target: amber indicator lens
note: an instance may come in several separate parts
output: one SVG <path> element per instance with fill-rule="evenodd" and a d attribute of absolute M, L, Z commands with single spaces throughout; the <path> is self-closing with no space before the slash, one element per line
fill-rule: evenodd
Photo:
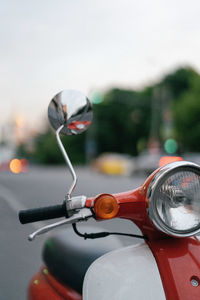
<path fill-rule="evenodd" d="M 109 219 L 114 218 L 117 214 L 119 210 L 119 206 L 114 196 L 107 194 L 102 194 L 104 195 L 100 195 L 95 201 L 94 208 L 95 213 L 97 218 L 105 219 Z"/>

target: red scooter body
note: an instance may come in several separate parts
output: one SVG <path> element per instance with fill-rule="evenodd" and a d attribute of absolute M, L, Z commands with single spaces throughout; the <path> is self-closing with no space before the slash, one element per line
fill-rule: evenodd
<path fill-rule="evenodd" d="M 28 293 L 28 299 L 31 300 L 43 300 L 47 299 L 52 300 L 61 300 L 65 299 L 70 300 L 81 300 L 82 296 L 78 293 L 69 287 L 65 286 L 59 282 L 52 276 L 51 275 L 48 270 L 44 265 L 37 274 L 35 274 L 30 283 Z"/>
<path fill-rule="evenodd" d="M 200 289 L 199 285 L 200 281 L 200 242 L 196 237 L 178 238 L 171 237 L 158 230 L 151 221 L 147 213 L 146 206 L 148 206 L 148 200 L 147 193 L 148 187 L 152 179 L 159 170 L 158 168 L 147 180 L 142 186 L 135 190 L 123 193 L 111 195 L 105 194 L 98 195 L 97 197 L 87 199 L 86 203 L 86 207 L 94 209 L 96 203 L 100 197 L 114 197 L 117 201 L 119 208 L 115 217 L 128 219 L 134 222 L 140 229 L 145 237 L 149 237 L 146 241 L 156 260 L 162 281 L 166 297 L 167 300 L 195 300 L 200 299 Z M 60 283 L 48 273 L 50 272 L 44 266 L 37 275 L 36 273 L 31 282 L 29 290 L 29 300 L 50 299 L 61 300 L 59 299 L 78 300 L 82 299 L 80 294 L 73 290 L 69 287 Z M 96 219 L 101 221 L 101 219 L 96 213 Z"/>
<path fill-rule="evenodd" d="M 162 167 L 154 172 L 145 182 L 142 186 L 134 190 L 118 194 L 102 194 L 92 198 L 87 198 L 83 196 L 72 197 L 72 193 L 76 185 L 77 178 L 60 138 L 60 133 L 67 135 L 75 135 L 84 132 L 92 122 L 92 107 L 87 97 L 78 91 L 70 90 L 64 90 L 56 95 L 51 101 L 48 108 L 49 121 L 55 130 L 58 144 L 72 175 L 73 181 L 62 205 L 33 209 L 20 212 L 19 219 L 22 224 L 61 217 L 65 217 L 65 219 L 39 229 L 29 236 L 29 240 L 33 240 L 36 236 L 63 225 L 72 224 L 75 232 L 79 235 L 86 237 L 78 232 L 75 224 L 81 221 L 86 221 L 92 217 L 98 221 L 119 218 L 130 220 L 136 224 L 144 236 L 139 237 L 144 239 L 147 245 L 143 244 L 140 248 L 135 249 L 131 248 L 126 251 L 116 251 L 100 256 L 105 253 L 104 249 L 101 253 L 90 252 L 90 247 L 77 252 L 75 248 L 71 248 L 70 252 L 63 239 L 55 241 L 53 255 L 50 251 L 44 260 L 48 268 L 44 267 L 32 279 L 29 289 L 29 300 L 78 300 L 82 299 L 81 295 L 83 279 L 92 274 L 90 278 L 96 288 L 90 290 L 89 280 L 83 287 L 83 300 L 121 299 L 156 300 L 160 299 L 175 300 L 200 300 L 200 241 L 194 236 L 200 233 L 200 166 L 191 163 L 180 161 Z M 154 273 L 158 284 L 153 287 L 161 286 L 159 296 L 155 296 L 150 290 Z M 106 277 L 98 280 L 96 275 L 90 271 L 97 270 Z M 121 270 L 116 269 L 116 261 L 120 262 L 120 256 L 124 254 L 123 265 L 117 265 Z M 88 235 L 90 238 L 108 236 L 103 233 Z M 138 294 L 133 294 L 137 287 L 137 275 L 140 275 Z M 129 277 L 124 287 L 123 280 L 128 271 Z M 109 297 L 102 297 L 107 288 Z M 120 299 L 118 293 L 120 284 L 122 286 Z M 112 298 L 110 287 L 117 297 Z M 146 276 L 146 268 L 148 264 L 149 277 Z M 99 260 L 105 264 L 103 269 Z M 126 294 L 127 285 L 131 286 Z M 140 251 L 145 255 L 146 259 L 141 255 Z M 135 253 L 136 260 L 132 259 Z M 51 250 L 53 244 L 49 243 Z M 90 268 L 88 266 L 95 261 Z M 109 256 L 110 261 L 105 259 Z M 130 280 L 134 277 L 135 281 Z M 84 289 L 87 285 L 88 290 Z M 141 298 L 142 294 L 146 296 Z M 154 270 L 152 274 L 152 266 Z M 109 277 L 105 276 L 109 273 Z"/>

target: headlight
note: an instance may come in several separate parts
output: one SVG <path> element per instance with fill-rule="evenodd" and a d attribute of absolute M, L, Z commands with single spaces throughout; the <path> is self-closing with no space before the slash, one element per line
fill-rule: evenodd
<path fill-rule="evenodd" d="M 181 237 L 191 236 L 200 232 L 200 167 L 195 164 L 187 162 L 176 162 L 165 166 L 156 174 L 149 186 L 147 196 L 149 199 L 148 213 L 155 226 L 160 230 L 170 235 Z"/>

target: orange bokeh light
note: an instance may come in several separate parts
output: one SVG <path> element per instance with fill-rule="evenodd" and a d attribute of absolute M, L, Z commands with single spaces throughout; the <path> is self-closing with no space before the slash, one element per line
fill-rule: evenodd
<path fill-rule="evenodd" d="M 175 156 L 164 156 L 160 159 L 159 163 L 159 167 L 165 166 L 167 164 L 178 161 L 183 161 L 183 158 Z"/>
<path fill-rule="evenodd" d="M 20 173 L 22 169 L 22 165 L 20 160 L 15 158 L 16 159 L 13 159 L 11 160 L 9 165 L 11 172 L 16 173 L 14 174 L 18 174 Z"/>
<path fill-rule="evenodd" d="M 22 158 L 24 159 L 21 159 L 21 172 L 26 173 L 27 172 L 29 167 L 29 163 L 27 159 L 26 158 Z"/>

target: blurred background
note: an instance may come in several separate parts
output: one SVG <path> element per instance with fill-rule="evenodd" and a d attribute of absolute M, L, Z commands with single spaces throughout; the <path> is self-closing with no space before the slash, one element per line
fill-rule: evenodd
<path fill-rule="evenodd" d="M 47 121 L 47 107 L 54 95 L 64 89 L 76 89 L 86 94 L 93 103 L 94 119 L 92 126 L 82 135 L 62 138 L 73 164 L 77 166 L 77 170 L 81 183 L 75 194 L 93 194 L 103 192 L 118 192 L 136 187 L 144 180 L 145 176 L 156 168 L 165 156 L 177 156 L 200 164 L 200 40 L 199 1 L 145 0 L 120 0 L 116 1 L 78 0 L 8 1 L 1 1 L 0 10 L 0 75 L 1 106 L 0 131 L 0 211 L 1 221 L 0 238 L 3 244 L 0 255 L 1 272 L 0 277 L 0 294 L 2 299 L 24 299 L 26 287 L 31 276 L 39 267 L 42 239 L 30 246 L 26 240 L 26 235 L 35 228 L 18 225 L 17 214 L 19 209 L 51 204 L 61 202 L 71 181 L 63 165 L 64 161 L 56 142 L 55 135 Z M 21 277 L 16 278 L 16 273 L 22 267 Z M 12 289 L 8 283 L 12 277 Z"/>
<path fill-rule="evenodd" d="M 148 159 L 148 153 L 186 154 L 192 158 L 199 159 L 194 153 L 200 151 L 199 139 L 200 135 L 199 113 L 200 109 L 199 99 L 200 79 L 200 44 L 199 35 L 200 27 L 198 16 L 200 5 L 198 1 L 154 1 L 143 0 L 139 3 L 130 0 L 120 1 L 63 1 L 35 1 L 28 2 L 22 0 L 18 2 L 9 0 L 1 3 L 1 27 L 0 31 L 1 41 L 1 79 L 0 83 L 1 93 L 0 150 L 0 168 L 4 169 L 13 157 L 28 159 L 30 163 L 43 164 L 62 164 L 63 160 L 56 145 L 54 135 L 48 125 L 46 113 L 48 104 L 55 94 L 64 89 L 78 89 L 85 93 L 94 104 L 94 123 L 88 132 L 76 138 L 64 138 L 64 142 L 68 147 L 69 154 L 74 164 L 82 164 L 92 161 L 102 153 L 115 153 L 109 159 L 116 161 L 123 157 L 116 157 L 116 153 L 133 156 L 143 155 L 141 161 Z M 138 169 L 141 164 L 138 159 Z"/>

